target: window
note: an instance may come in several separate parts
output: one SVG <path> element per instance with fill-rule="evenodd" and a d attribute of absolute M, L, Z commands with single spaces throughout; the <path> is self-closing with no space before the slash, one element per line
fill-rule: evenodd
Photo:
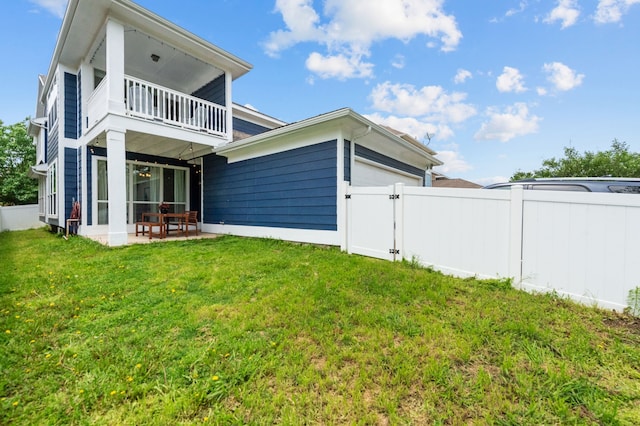
<path fill-rule="evenodd" d="M 97 192 L 96 196 L 97 202 L 97 224 L 100 225 L 108 224 L 108 184 L 107 165 L 107 161 L 103 160 L 97 160 Z"/>
<path fill-rule="evenodd" d="M 158 211 L 158 206 L 162 201 L 170 205 L 170 212 L 183 212 L 187 210 L 188 176 L 188 169 L 133 162 L 127 162 L 126 169 L 126 179 L 127 191 L 126 195 L 127 213 L 127 223 L 134 223 L 141 220 L 142 213 Z M 97 209 L 97 225 L 108 224 L 108 181 L 107 160 L 98 158 L 96 165 L 97 171 L 97 179 L 94 191 Z"/>
<path fill-rule="evenodd" d="M 57 217 L 57 164 L 55 160 L 49 167 L 47 173 L 47 201 L 46 199 L 47 207 L 47 215 L 51 217 Z"/>

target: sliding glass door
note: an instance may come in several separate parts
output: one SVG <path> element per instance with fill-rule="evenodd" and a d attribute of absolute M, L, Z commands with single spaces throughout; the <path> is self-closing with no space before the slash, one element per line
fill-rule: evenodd
<path fill-rule="evenodd" d="M 148 212 L 158 213 L 160 203 L 169 204 L 169 212 L 183 212 L 187 210 L 189 181 L 188 169 L 176 167 L 134 162 L 127 162 L 126 171 L 127 199 L 127 222 L 131 224 L 141 220 L 142 214 Z M 103 159 L 97 159 L 96 165 L 97 175 L 97 180 L 94 190 L 97 214 L 96 224 L 108 224 L 107 162 Z"/>

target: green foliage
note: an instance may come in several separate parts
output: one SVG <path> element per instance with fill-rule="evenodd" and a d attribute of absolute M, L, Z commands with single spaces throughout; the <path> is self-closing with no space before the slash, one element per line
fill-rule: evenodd
<path fill-rule="evenodd" d="M 78 236 L 67 241 L 42 229 L 0 234 L 0 424 L 104 425 L 275 424 L 524 424 L 640 424 L 639 388 L 640 336 L 625 317 L 545 296 L 534 295 L 513 289 L 507 280 L 458 279 L 418 267 L 416 262 L 388 262 L 342 253 L 338 249 L 268 240 L 225 236 L 207 240 L 176 241 L 108 248 Z"/>
<path fill-rule="evenodd" d="M 29 168 L 35 164 L 36 150 L 31 138 L 27 132 L 26 121 L 5 126 L 0 119 L 0 205 L 16 205 L 29 204 L 37 202 L 38 188 L 37 180 L 30 178 L 27 174 Z"/>
<path fill-rule="evenodd" d="M 629 152 L 629 146 L 624 142 L 620 142 L 615 139 L 611 143 L 611 148 L 605 151 L 592 152 L 588 151 L 581 153 L 572 147 L 564 147 L 564 157 L 558 159 L 554 158 L 544 160 L 541 168 L 532 172 L 518 171 L 511 177 L 511 181 L 529 178 L 574 177 L 600 177 L 604 176 L 625 177 L 635 177 L 640 178 L 640 153 Z"/>
<path fill-rule="evenodd" d="M 630 290 L 628 294 L 627 301 L 628 306 L 627 309 L 630 314 L 636 316 L 640 316 L 640 287 L 635 287 L 634 289 Z"/>

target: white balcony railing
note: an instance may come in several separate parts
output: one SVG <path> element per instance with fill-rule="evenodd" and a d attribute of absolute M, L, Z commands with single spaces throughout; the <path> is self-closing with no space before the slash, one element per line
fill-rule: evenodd
<path fill-rule="evenodd" d="M 203 131 L 224 137 L 227 133 L 226 119 L 227 109 L 220 105 L 192 96 L 125 75 L 125 107 L 127 114 L 140 117 L 161 121 L 165 123 L 195 130 Z"/>

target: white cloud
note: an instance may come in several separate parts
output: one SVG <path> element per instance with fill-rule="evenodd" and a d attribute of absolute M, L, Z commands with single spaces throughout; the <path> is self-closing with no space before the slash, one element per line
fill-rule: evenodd
<path fill-rule="evenodd" d="M 434 167 L 435 171 L 445 174 L 460 173 L 468 171 L 474 168 L 463 158 L 456 146 L 453 150 L 437 150 L 437 154 L 436 157 L 444 163 L 443 165 Z"/>
<path fill-rule="evenodd" d="M 599 0 L 596 12 L 593 19 L 597 24 L 615 23 L 620 21 L 623 15 L 627 13 L 630 7 L 635 4 L 640 4 L 640 0 Z"/>
<path fill-rule="evenodd" d="M 464 102 L 467 93 L 455 92 L 449 94 L 441 86 L 425 86 L 419 89 L 409 84 L 393 84 L 387 81 L 378 85 L 372 89 L 370 96 L 373 108 L 382 111 L 412 117 L 422 117 L 431 121 L 449 123 L 458 123 L 464 121 L 477 113 L 475 107 Z"/>
<path fill-rule="evenodd" d="M 522 12 L 526 9 L 527 5 L 526 1 L 522 1 L 519 3 L 519 7 L 517 9 L 513 8 L 508 10 L 505 14 L 506 17 L 509 17 Z"/>
<path fill-rule="evenodd" d="M 575 24 L 580 14 L 580 11 L 577 7 L 577 0 L 558 0 L 558 5 L 545 17 L 544 22 L 551 24 L 557 21 L 562 21 L 561 27 L 562 29 L 567 28 Z"/>
<path fill-rule="evenodd" d="M 405 58 L 403 55 L 399 54 L 397 54 L 394 58 L 391 64 L 394 68 L 401 69 L 403 69 L 405 66 Z"/>
<path fill-rule="evenodd" d="M 539 96 L 543 96 L 547 95 L 548 92 L 546 88 L 542 87 L 538 87 L 537 86 L 536 91 Z"/>
<path fill-rule="evenodd" d="M 472 73 L 469 71 L 465 69 L 458 69 L 458 70 L 454 78 L 454 82 L 455 84 L 459 84 L 464 83 L 467 79 L 472 78 Z"/>
<path fill-rule="evenodd" d="M 563 91 L 567 91 L 581 85 L 584 78 L 584 74 L 576 74 L 576 72 L 567 66 L 559 62 L 545 63 L 543 69 L 548 75 L 547 80 L 551 82 L 557 90 Z"/>
<path fill-rule="evenodd" d="M 387 126 L 403 132 L 424 143 L 428 143 L 427 133 L 431 138 L 436 137 L 441 140 L 443 140 L 453 136 L 453 132 L 447 125 L 430 123 L 424 120 L 412 117 L 398 117 L 393 115 L 383 116 L 378 113 L 365 115 L 366 118 L 378 124 Z"/>
<path fill-rule="evenodd" d="M 517 136 L 521 136 L 537 132 L 538 128 L 538 124 L 542 118 L 530 114 L 527 105 L 523 103 L 517 103 L 512 106 L 507 107 L 503 113 L 494 108 L 489 108 L 486 113 L 489 117 L 489 121 L 482 124 L 481 129 L 473 136 L 477 140 L 498 140 L 502 142 L 506 142 Z"/>
<path fill-rule="evenodd" d="M 45 9 L 54 15 L 63 19 L 66 8 L 68 0 L 29 0 L 33 3 Z"/>
<path fill-rule="evenodd" d="M 346 56 L 342 54 L 331 56 L 324 56 L 316 52 L 311 53 L 306 61 L 306 68 L 324 79 L 331 78 L 336 78 L 340 80 L 357 77 L 362 78 L 373 77 L 373 64 L 362 61 L 362 58 L 358 56 Z"/>
<path fill-rule="evenodd" d="M 523 77 L 520 73 L 518 69 L 507 66 L 503 67 L 503 73 L 499 76 L 496 81 L 496 85 L 497 89 L 501 92 L 512 92 L 519 93 L 523 92 L 527 90 L 523 83 Z"/>
<path fill-rule="evenodd" d="M 375 42 L 387 39 L 397 39 L 407 42 L 417 36 L 422 35 L 439 40 L 442 51 L 454 51 L 461 39 L 462 35 L 453 16 L 445 14 L 442 8 L 444 0 L 402 0 L 378 2 L 375 7 L 371 7 L 370 0 L 325 0 L 322 17 L 314 8 L 312 0 L 276 0 L 275 11 L 282 15 L 286 28 L 271 33 L 263 46 L 268 55 L 276 56 L 282 51 L 298 43 L 307 42 L 317 43 L 326 47 L 327 53 L 320 57 L 329 58 L 340 56 L 348 63 L 360 62 L 361 58 L 369 56 L 371 45 Z M 319 56 L 307 60 L 307 64 L 318 64 Z M 351 77 L 366 77 L 365 73 L 354 72 Z M 338 72 L 337 76 L 346 74 Z"/>

